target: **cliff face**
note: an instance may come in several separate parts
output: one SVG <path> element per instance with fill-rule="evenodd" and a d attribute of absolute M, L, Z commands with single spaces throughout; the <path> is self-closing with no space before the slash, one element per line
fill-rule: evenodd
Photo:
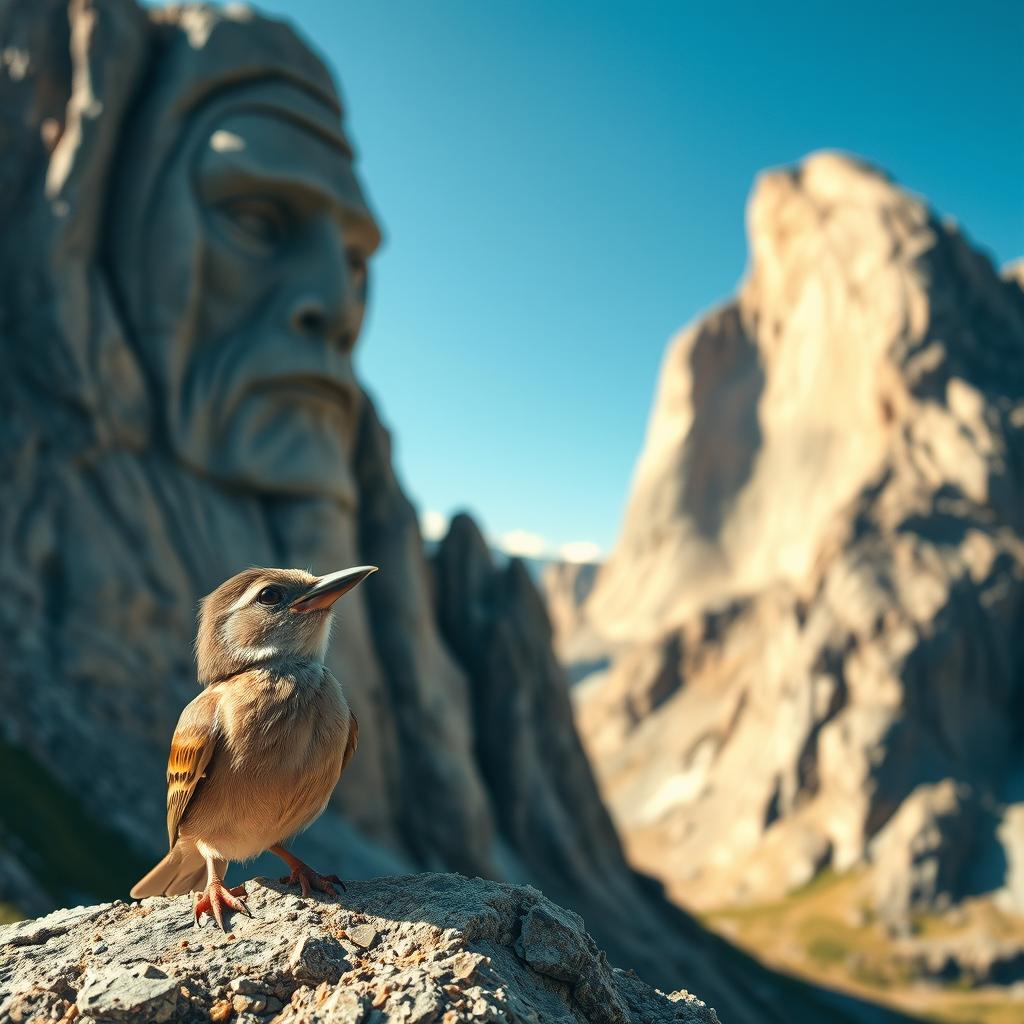
<path fill-rule="evenodd" d="M 610 673 L 579 690 L 579 722 L 607 798 L 640 863 L 690 899 L 710 903 L 776 896 L 805 883 L 822 868 L 872 864 L 879 908 L 896 917 L 977 891 L 998 891 L 1008 903 L 1024 909 L 1020 742 L 1024 656 L 1019 627 L 1024 591 L 1024 296 L 950 225 L 875 169 L 827 152 L 759 179 L 748 209 L 751 269 L 738 297 L 679 334 L 668 350 L 620 541 L 583 611 L 587 630 L 614 659 Z"/>
<path fill-rule="evenodd" d="M 42 919 L 0 928 L 0 1018 L 7 1020 L 52 1020 L 160 1022 L 185 1019 L 293 1024 L 373 1021 L 418 1024 L 485 1022 L 572 1024 L 718 1024 L 716 1012 L 685 991 L 667 995 L 650 988 L 631 973 L 612 969 L 575 914 L 556 906 L 533 889 L 445 875 L 423 875 L 354 884 L 342 900 L 302 899 L 263 879 L 248 884 L 251 919 L 236 914 L 226 935 L 212 927 L 192 929 L 190 898 L 154 899 L 131 905 L 117 903 L 58 911 Z"/>

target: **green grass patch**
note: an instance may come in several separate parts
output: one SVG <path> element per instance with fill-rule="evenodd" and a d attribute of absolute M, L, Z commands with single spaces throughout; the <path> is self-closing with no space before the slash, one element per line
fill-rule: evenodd
<path fill-rule="evenodd" d="M 0 743 L 0 778 L 4 779 L 5 798 L 0 802 L 0 824 L 11 841 L 12 850 L 58 907 L 85 901 L 105 901 L 128 897 L 128 889 L 151 865 L 114 830 L 96 820 L 52 774 L 27 751 Z"/>
<path fill-rule="evenodd" d="M 850 965 L 850 976 L 859 983 L 880 990 L 884 990 L 893 986 L 898 980 L 893 975 L 877 963 L 865 962 L 859 959 Z"/>
<path fill-rule="evenodd" d="M 819 935 L 809 941 L 805 948 L 808 958 L 817 965 L 823 967 L 833 966 L 844 963 L 851 952 L 849 945 L 838 935 Z"/>
<path fill-rule="evenodd" d="M 19 908 L 12 904 L 8 903 L 0 902 L 0 925 L 15 923 L 24 919 L 25 915 Z"/>

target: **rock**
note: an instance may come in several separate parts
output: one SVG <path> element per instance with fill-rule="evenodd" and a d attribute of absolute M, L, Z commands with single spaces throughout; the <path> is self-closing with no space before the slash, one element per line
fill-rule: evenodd
<path fill-rule="evenodd" d="M 737 296 L 681 333 L 668 348 L 621 535 L 579 615 L 591 658 L 601 650 L 612 666 L 576 697 L 578 722 L 604 793 L 636 863 L 698 906 L 783 896 L 826 866 L 840 871 L 874 861 L 881 891 L 895 894 L 901 913 L 999 887 L 1020 908 L 1021 829 L 1001 824 L 1024 797 L 1019 722 L 1024 680 L 1024 648 L 1018 623 L 1024 588 L 1024 295 L 952 226 L 876 169 L 841 154 L 823 153 L 760 177 L 747 211 L 752 267 Z M 924 788 L 956 794 L 956 809 L 895 815 Z"/>
<path fill-rule="evenodd" d="M 43 920 L 0 928 L 0 1020 L 70 1019 L 72 1007 L 81 1021 L 162 1021 L 197 1018 L 263 1020 L 271 1013 L 280 1024 L 373 1020 L 427 1024 L 485 1021 L 525 1024 L 590 1021 L 594 1024 L 718 1024 L 716 1012 L 686 992 L 667 995 L 610 966 L 576 915 L 557 907 L 532 888 L 449 875 L 431 874 L 352 883 L 344 900 L 304 899 L 296 914 L 295 899 L 280 886 L 259 878 L 247 885 L 252 919 L 234 915 L 227 935 L 211 927 L 192 929 L 189 897 L 147 899 L 138 904 L 111 904 L 54 913 Z M 340 949 L 337 935 L 344 933 L 361 947 L 350 963 L 342 956 L 316 954 L 317 972 L 309 975 L 307 951 Z M 108 948 L 100 955 L 93 947 L 96 932 L 103 934 Z"/>
<path fill-rule="evenodd" d="M 378 933 L 370 924 L 360 924 L 348 930 L 347 937 L 358 946 L 365 949 L 372 948 L 378 940 Z"/>
<path fill-rule="evenodd" d="M 909 977 L 961 987 L 997 986 L 1006 987 L 1017 985 L 1024 979 L 1024 945 L 1017 941 L 976 934 L 967 937 L 945 938 L 915 938 L 903 940 L 894 952 L 894 961 L 904 969 Z"/>
<path fill-rule="evenodd" d="M 479 767 L 492 798 L 498 836 L 529 872 L 540 869 L 554 876 L 579 879 L 580 888 L 587 891 L 587 907 L 573 903 L 592 920 L 615 915 L 615 900 L 607 884 L 619 872 L 620 853 L 611 820 L 597 798 L 594 780 L 576 734 L 565 679 L 550 646 L 550 629 L 543 603 L 525 567 L 515 558 L 499 569 L 494 562 L 481 532 L 468 516 L 455 516 L 433 560 L 439 624 L 443 638 L 471 677 L 471 701 Z M 590 843 L 560 841 L 577 830 L 593 838 Z"/>
<path fill-rule="evenodd" d="M 288 964 L 295 977 L 306 982 L 315 983 L 337 976 L 350 966 L 344 946 L 333 936 L 324 936 L 304 934 L 296 942 L 288 958 Z M 234 991 L 250 995 L 252 990 L 247 988 L 250 982 L 237 979 L 231 983 Z"/>
<path fill-rule="evenodd" d="M 1002 275 L 1006 281 L 1016 284 L 1024 290 L 1024 257 L 1011 262 L 1002 269 Z"/>
<path fill-rule="evenodd" d="M 88 968 L 81 978 L 82 985 L 75 1002 L 81 1018 L 109 1021 L 135 1021 L 159 1024 L 172 1019 L 176 1016 L 180 999 L 180 983 L 159 968 L 151 964 L 142 964 L 126 968 L 120 965 L 96 969 Z M 95 947 L 90 953 L 98 955 Z"/>

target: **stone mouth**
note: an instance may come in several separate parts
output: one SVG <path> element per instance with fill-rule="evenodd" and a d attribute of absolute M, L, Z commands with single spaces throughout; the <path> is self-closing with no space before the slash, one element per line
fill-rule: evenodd
<path fill-rule="evenodd" d="M 278 376 L 258 382 L 249 390 L 248 397 L 272 397 L 279 400 L 283 398 L 294 399 L 296 405 L 301 406 L 314 403 L 332 410 L 347 425 L 354 424 L 358 403 L 359 388 L 353 383 L 341 381 L 329 377 L 306 373 Z"/>

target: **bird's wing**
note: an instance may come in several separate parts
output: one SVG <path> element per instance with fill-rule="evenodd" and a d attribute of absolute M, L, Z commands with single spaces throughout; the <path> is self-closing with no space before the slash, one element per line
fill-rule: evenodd
<path fill-rule="evenodd" d="M 167 824 L 169 843 L 172 848 L 177 840 L 179 827 L 186 808 L 205 772 L 218 742 L 218 714 L 219 692 L 209 688 L 187 705 L 180 718 L 172 738 L 167 768 Z"/>
<path fill-rule="evenodd" d="M 341 767 L 339 774 L 343 773 L 355 753 L 358 744 L 359 728 L 357 718 L 350 710 L 350 717 L 348 734 L 344 751 L 342 756 Z"/>

